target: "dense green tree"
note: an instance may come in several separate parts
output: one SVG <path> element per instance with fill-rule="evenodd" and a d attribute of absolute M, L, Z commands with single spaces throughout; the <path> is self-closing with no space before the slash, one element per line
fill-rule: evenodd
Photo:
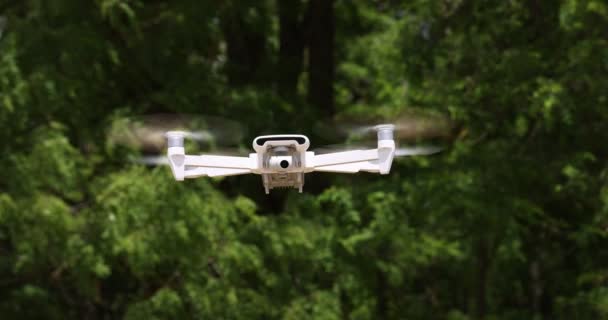
<path fill-rule="evenodd" d="M 236 0 L 226 1 L 60 0 L 0 1 L 0 250 L 0 313 L 3 318 L 95 319 L 459 319 L 608 319 L 608 193 L 606 164 L 608 133 L 608 5 L 602 0 L 520 1 L 501 2 L 433 0 L 398 1 Z M 127 161 L 138 151 L 113 144 L 107 133 L 117 118 L 162 112 L 217 115 L 236 119 L 249 129 L 241 144 L 247 148 L 257 133 L 303 132 L 314 142 L 331 142 L 329 131 L 315 130 L 324 121 L 351 119 L 369 121 L 418 114 L 447 116 L 455 129 L 448 135 L 430 141 L 448 146 L 442 154 L 425 158 L 398 159 L 389 176 L 309 174 L 304 194 L 281 190 L 264 196 L 259 177 L 247 176 L 174 182 L 167 168 L 150 168 Z"/>

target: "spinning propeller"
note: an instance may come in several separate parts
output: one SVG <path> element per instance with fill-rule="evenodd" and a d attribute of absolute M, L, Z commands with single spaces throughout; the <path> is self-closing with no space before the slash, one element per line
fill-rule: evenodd
<path fill-rule="evenodd" d="M 447 118 L 443 117 L 409 113 L 391 119 L 374 119 L 368 122 L 385 123 L 392 123 L 394 127 L 393 135 L 396 143 L 395 157 L 400 157 L 436 154 L 444 149 L 436 144 L 441 144 L 451 137 L 453 125 Z M 332 122 L 318 124 L 315 129 L 317 133 L 327 137 L 335 136 L 346 142 L 341 144 L 333 144 L 313 149 L 315 153 L 320 154 L 354 150 L 362 150 L 375 148 L 377 125 L 364 124 L 359 120 L 340 119 Z"/>
<path fill-rule="evenodd" d="M 189 151 L 199 153 L 205 153 L 212 152 L 232 155 L 243 154 L 237 147 L 240 143 L 244 135 L 243 127 L 236 122 L 219 117 L 184 114 L 153 114 L 135 117 L 120 117 L 113 122 L 108 135 L 108 141 L 110 145 L 122 145 L 142 152 L 143 156 L 133 159 L 134 162 L 149 165 L 169 165 L 168 159 L 165 154 L 167 146 L 167 132 L 179 132 L 187 142 L 186 146 Z"/>

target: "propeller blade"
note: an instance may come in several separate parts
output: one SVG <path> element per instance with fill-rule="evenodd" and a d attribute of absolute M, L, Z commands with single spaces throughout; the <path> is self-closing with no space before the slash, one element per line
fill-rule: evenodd
<path fill-rule="evenodd" d="M 418 155 L 429 155 L 437 153 L 443 150 L 443 148 L 435 146 L 422 146 L 418 147 L 405 147 L 397 148 L 395 151 L 395 157 L 415 156 Z"/>
<path fill-rule="evenodd" d="M 419 112 L 411 111 L 392 118 L 390 117 L 377 117 L 364 120 L 358 119 L 337 119 L 331 122 L 319 123 L 315 125 L 313 130 L 318 134 L 330 138 L 335 137 L 340 140 L 353 141 L 365 141 L 375 139 L 375 125 L 383 123 L 393 124 L 395 126 L 394 135 L 395 139 L 399 141 L 417 141 L 423 139 L 448 138 L 452 135 L 453 125 L 449 119 L 443 116 L 426 114 Z"/>
<path fill-rule="evenodd" d="M 145 156 L 135 160 L 134 162 L 141 164 L 154 166 L 163 165 L 169 165 L 169 161 L 167 157 L 165 156 Z"/>
<path fill-rule="evenodd" d="M 208 116 L 177 114 L 153 114 L 136 117 L 125 117 L 119 118 L 114 121 L 108 134 L 108 141 L 112 144 L 117 144 L 124 145 L 147 152 L 159 152 L 166 147 L 166 138 L 165 133 L 169 131 L 182 131 L 187 139 L 203 144 L 218 146 L 235 145 L 239 144 L 244 135 L 244 131 L 240 125 L 233 121 L 212 116 Z"/>

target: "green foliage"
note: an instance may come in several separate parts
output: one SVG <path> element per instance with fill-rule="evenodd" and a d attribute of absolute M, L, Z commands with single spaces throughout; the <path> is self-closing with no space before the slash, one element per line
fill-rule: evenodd
<path fill-rule="evenodd" d="M 309 12 L 311 1 L 280 2 L 291 10 L 279 10 L 278 1 L 249 1 L 29 0 L 0 3 L 0 18 L 6 18 L 6 27 L 0 24 L 0 266 L 0 313 L 4 318 L 101 319 L 608 319 L 608 250 L 608 170 L 606 166 L 608 131 L 608 39 L 608 5 L 596 0 L 482 2 L 478 1 L 415 0 L 402 4 L 389 1 L 335 1 L 335 114 L 306 102 L 310 48 L 308 28 L 318 17 Z M 448 115 L 455 126 L 449 149 L 436 157 L 396 160 L 389 175 L 309 175 L 304 194 L 262 196 L 259 178 L 199 179 L 176 183 L 167 168 L 149 168 L 127 162 L 124 150 L 113 147 L 106 134 L 117 116 L 164 112 L 198 113 L 231 116 L 250 128 L 243 145 L 258 133 L 301 132 L 312 135 L 313 124 L 331 119 L 397 115 L 422 112 Z M 295 61 L 294 97 L 280 93 L 279 75 L 289 72 L 278 67 L 286 52 L 305 60 Z M 287 33 L 303 51 L 293 53 L 282 47 L 281 20 L 287 13 L 299 24 Z"/>

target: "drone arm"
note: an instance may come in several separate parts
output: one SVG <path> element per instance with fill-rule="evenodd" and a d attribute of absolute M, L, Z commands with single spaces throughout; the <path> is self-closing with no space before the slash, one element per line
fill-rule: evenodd
<path fill-rule="evenodd" d="M 186 172 L 186 178 L 194 178 L 206 175 L 212 177 L 227 176 L 245 174 L 251 173 L 251 171 L 255 166 L 256 162 L 256 158 L 246 157 L 223 156 L 207 155 L 192 156 L 186 155 L 185 162 L 186 166 L 189 168 Z"/>
<path fill-rule="evenodd" d="M 378 154 L 377 149 L 372 149 L 370 150 L 355 150 L 342 152 L 338 152 L 319 155 L 314 155 L 313 162 L 315 168 L 320 167 L 333 165 L 365 161 L 374 160 L 378 158 Z"/>
<path fill-rule="evenodd" d="M 214 177 L 235 175 L 251 173 L 256 164 L 255 158 L 249 157 L 218 156 L 210 155 L 186 155 L 183 147 L 169 147 L 168 152 L 169 162 L 174 176 L 176 180 L 181 181 L 185 178 L 194 178 L 202 176 L 209 176 Z"/>
<path fill-rule="evenodd" d="M 195 178 L 203 176 L 216 177 L 238 175 L 251 173 L 251 170 L 247 169 L 239 169 L 223 168 L 197 167 L 195 168 L 191 168 L 187 169 L 184 173 L 184 178 Z"/>
<path fill-rule="evenodd" d="M 252 169 L 252 163 L 255 163 L 255 159 L 253 160 L 249 157 L 222 156 L 208 155 L 185 155 L 185 166 L 208 167 L 221 168 L 244 169 Z"/>
<path fill-rule="evenodd" d="M 357 150 L 319 155 L 310 154 L 310 160 L 306 163 L 311 163 L 314 171 L 336 172 L 345 173 L 355 173 L 360 171 L 377 172 L 381 174 L 387 174 L 390 170 L 394 155 L 395 145 L 393 140 L 379 140 L 377 149 L 361 150 Z"/>

